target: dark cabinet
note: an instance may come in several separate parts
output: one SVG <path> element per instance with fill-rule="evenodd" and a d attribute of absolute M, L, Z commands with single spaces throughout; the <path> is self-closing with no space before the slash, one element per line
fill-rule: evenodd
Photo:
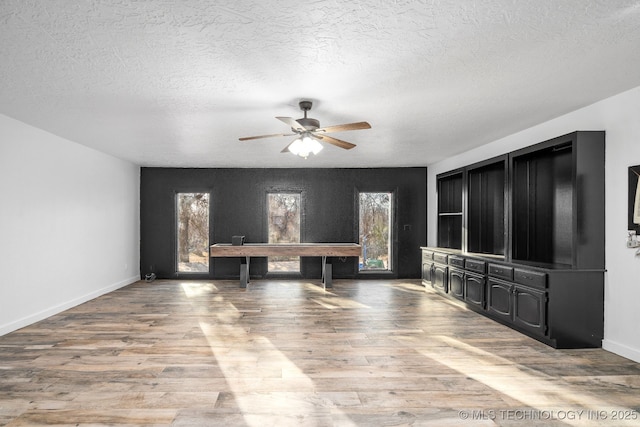
<path fill-rule="evenodd" d="M 433 260 L 433 252 L 429 251 L 422 251 L 422 281 L 423 285 L 427 286 L 432 284 Z"/>
<path fill-rule="evenodd" d="M 468 303 L 479 309 L 484 309 L 485 305 L 485 277 L 482 275 L 470 273 L 466 273 L 464 279 L 464 300 Z"/>
<path fill-rule="evenodd" d="M 451 267 L 449 270 L 449 291 L 451 295 L 459 299 L 464 300 L 464 279 L 465 275 L 464 271 L 456 268 Z"/>
<path fill-rule="evenodd" d="M 562 348 L 601 347 L 602 342 L 604 310 L 604 173 L 605 133 L 601 131 L 577 131 L 490 159 L 437 175 L 437 235 L 438 247 L 427 249 L 433 252 L 433 264 L 430 271 L 423 271 L 423 278 L 430 275 L 435 287 L 447 292 L 473 309 L 552 346 Z"/>
<path fill-rule="evenodd" d="M 431 285 L 432 281 L 433 262 L 423 262 L 422 267 L 422 281 L 424 285 Z"/>
<path fill-rule="evenodd" d="M 423 282 L 441 293 L 449 296 L 457 302 L 479 313 L 489 317 L 556 348 L 580 348 L 601 346 L 603 322 L 603 286 L 604 272 L 596 270 L 576 270 L 541 268 L 500 261 L 490 260 L 476 254 L 463 254 L 459 251 L 437 248 L 422 248 L 425 264 Z"/>
<path fill-rule="evenodd" d="M 433 268 L 432 279 L 432 284 L 434 288 L 444 293 L 448 293 L 448 267 L 444 265 L 434 264 Z"/>
<path fill-rule="evenodd" d="M 531 331 L 536 334 L 545 335 L 546 331 L 546 307 L 547 297 L 544 291 L 532 289 L 522 286 L 515 286 L 513 292 L 513 320 L 514 324 L 520 327 Z"/>
<path fill-rule="evenodd" d="M 433 258 L 434 262 L 432 272 L 432 284 L 434 288 L 444 293 L 448 293 L 448 265 L 447 267 L 448 259 L 448 255 L 443 253 L 434 253 Z"/>
<path fill-rule="evenodd" d="M 488 288 L 487 309 L 488 313 L 503 320 L 511 321 L 513 313 L 513 303 L 512 298 L 513 288 L 513 284 L 501 281 L 493 278 L 488 278 Z"/>
<path fill-rule="evenodd" d="M 546 274 L 539 272 L 518 269 L 519 275 L 527 277 L 535 277 L 541 289 L 535 289 L 515 283 L 492 277 L 488 279 L 489 286 L 487 307 L 487 311 L 493 316 L 511 323 L 516 326 L 541 336 L 546 336 L 547 310 Z"/>

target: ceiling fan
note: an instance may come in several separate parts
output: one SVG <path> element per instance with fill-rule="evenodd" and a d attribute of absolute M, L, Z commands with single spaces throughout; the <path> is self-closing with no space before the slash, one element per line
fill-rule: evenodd
<path fill-rule="evenodd" d="M 312 108 L 312 101 L 299 101 L 299 107 L 304 113 L 304 117 L 299 119 L 295 119 L 288 117 L 275 117 L 291 127 L 291 133 L 287 133 L 264 135 L 238 138 L 241 141 L 273 137 L 299 135 L 299 136 L 282 150 L 283 153 L 290 152 L 296 155 L 306 158 L 312 153 L 316 154 L 322 149 L 322 145 L 318 141 L 326 142 L 344 149 L 352 149 L 357 145 L 327 135 L 328 133 L 372 128 L 368 122 L 360 122 L 331 126 L 320 128 L 320 124 L 318 120 L 307 117 L 307 112 Z"/>

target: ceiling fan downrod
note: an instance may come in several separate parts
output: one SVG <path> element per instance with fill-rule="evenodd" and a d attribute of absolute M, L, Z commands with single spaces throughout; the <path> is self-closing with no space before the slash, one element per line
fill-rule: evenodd
<path fill-rule="evenodd" d="M 307 112 L 311 109 L 312 105 L 312 101 L 300 101 L 299 104 L 300 109 L 304 112 L 304 118 L 296 120 L 299 124 L 303 126 L 307 131 L 314 131 L 320 127 L 319 121 L 315 119 L 307 117 Z"/>

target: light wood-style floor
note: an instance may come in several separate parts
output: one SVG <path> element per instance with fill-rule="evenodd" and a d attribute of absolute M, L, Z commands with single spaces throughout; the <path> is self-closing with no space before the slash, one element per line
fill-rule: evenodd
<path fill-rule="evenodd" d="M 420 285 L 419 281 L 335 281 L 333 290 L 324 291 L 316 282 L 286 281 L 254 281 L 246 290 L 238 288 L 238 281 L 171 281 L 139 282 L 0 338 L 0 425 L 14 426 L 50 424 L 62 425 L 291 426 L 421 426 L 640 425 L 640 365 L 600 349 L 578 350 L 555 350 L 455 304 Z"/>

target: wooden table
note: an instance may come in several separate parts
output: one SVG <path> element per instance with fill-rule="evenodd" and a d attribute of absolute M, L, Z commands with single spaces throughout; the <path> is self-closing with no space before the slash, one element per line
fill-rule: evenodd
<path fill-rule="evenodd" d="M 327 257 L 359 257 L 361 254 L 361 245 L 353 243 L 293 243 L 289 244 L 281 243 L 246 243 L 242 245 L 234 245 L 223 243 L 210 245 L 210 257 L 240 257 L 242 261 L 240 267 L 240 287 L 246 288 L 249 281 L 249 273 L 250 257 L 285 256 L 315 256 L 322 257 L 322 282 L 325 288 L 332 288 L 332 264 L 327 261 Z"/>

